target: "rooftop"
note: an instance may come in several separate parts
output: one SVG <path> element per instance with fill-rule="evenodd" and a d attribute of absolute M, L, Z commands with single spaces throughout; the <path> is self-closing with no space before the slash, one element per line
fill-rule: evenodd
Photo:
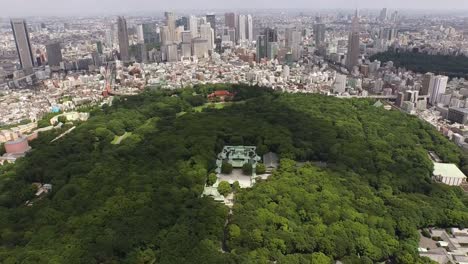
<path fill-rule="evenodd" d="M 433 174 L 439 176 L 443 176 L 455 178 L 467 178 L 464 174 L 455 164 L 441 163 L 434 162 L 434 170 Z"/>

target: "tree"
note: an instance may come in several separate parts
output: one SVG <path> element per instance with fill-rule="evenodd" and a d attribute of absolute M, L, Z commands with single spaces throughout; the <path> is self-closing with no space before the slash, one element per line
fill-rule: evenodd
<path fill-rule="evenodd" d="M 207 180 L 207 184 L 208 186 L 212 186 L 217 180 L 217 177 L 215 173 L 210 173 L 208 176 Z"/>
<path fill-rule="evenodd" d="M 266 168 L 264 164 L 262 163 L 257 163 L 256 168 L 256 174 L 260 174 L 258 175 L 265 174 L 266 172 Z"/>
<path fill-rule="evenodd" d="M 231 164 L 227 162 L 223 162 L 222 164 L 221 171 L 223 174 L 228 174 L 232 173 L 233 168 Z"/>
<path fill-rule="evenodd" d="M 67 123 L 67 120 L 66 116 L 59 116 L 58 118 L 58 122 L 60 123 L 64 123 L 63 124 Z"/>
<path fill-rule="evenodd" d="M 218 191 L 221 195 L 225 196 L 232 191 L 231 185 L 227 182 L 225 181 L 223 181 L 219 183 L 218 187 Z"/>
<path fill-rule="evenodd" d="M 234 192 L 238 192 L 242 189 L 241 188 L 239 181 L 235 181 L 233 184 L 233 188 Z"/>
<path fill-rule="evenodd" d="M 246 175 L 252 175 L 253 169 L 252 165 L 249 163 L 245 163 L 242 168 L 243 174 Z"/>
<path fill-rule="evenodd" d="M 235 224 L 233 224 L 228 226 L 228 230 L 229 238 L 231 239 L 235 239 L 239 238 L 241 234 L 241 230 L 239 226 Z"/>
<path fill-rule="evenodd" d="M 313 253 L 311 257 L 311 264 L 328 264 L 332 263 L 332 261 L 329 257 L 324 254 L 320 252 L 315 252 L 317 253 Z"/>

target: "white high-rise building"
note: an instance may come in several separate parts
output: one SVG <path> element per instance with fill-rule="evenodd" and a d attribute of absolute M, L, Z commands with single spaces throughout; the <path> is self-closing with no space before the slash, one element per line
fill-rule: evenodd
<path fill-rule="evenodd" d="M 247 15 L 247 39 L 252 42 L 254 40 L 253 31 L 253 19 L 251 15 Z"/>
<path fill-rule="evenodd" d="M 195 16 L 191 16 L 190 15 L 188 25 L 189 23 L 189 29 L 192 35 L 192 38 L 195 38 L 199 36 L 198 31 L 198 20 Z"/>
<path fill-rule="evenodd" d="M 209 50 L 213 50 L 214 48 L 214 32 L 210 25 L 211 24 L 204 24 L 200 26 L 200 38 L 208 41 L 208 48 Z"/>
<path fill-rule="evenodd" d="M 433 105 L 435 105 L 439 100 L 440 95 L 445 93 L 448 81 L 448 77 L 446 76 L 439 75 L 434 78 L 434 79 L 432 91 L 430 97 L 430 103 Z"/>
<path fill-rule="evenodd" d="M 239 43 L 244 41 L 247 39 L 246 32 L 247 23 L 247 19 L 245 15 L 239 15 L 238 18 L 238 24 L 237 28 L 238 32 L 237 34 Z"/>

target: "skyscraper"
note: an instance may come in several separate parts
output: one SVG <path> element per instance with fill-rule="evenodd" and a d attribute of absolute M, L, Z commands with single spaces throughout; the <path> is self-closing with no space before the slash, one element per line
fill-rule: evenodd
<path fill-rule="evenodd" d="M 238 42 L 240 43 L 246 40 L 246 21 L 247 23 L 246 16 L 244 15 L 239 15 L 238 18 L 237 34 Z"/>
<path fill-rule="evenodd" d="M 258 36 L 257 43 L 257 62 L 261 61 L 261 59 L 266 58 L 270 60 L 274 59 L 275 58 L 278 51 L 278 43 L 277 30 L 275 29 L 269 28 L 265 28 L 264 33 L 264 35 L 262 35 Z"/>
<path fill-rule="evenodd" d="M 138 39 L 140 43 L 150 44 L 157 43 L 158 41 L 158 37 L 155 23 L 146 23 L 138 25 L 137 29 L 138 35 Z"/>
<path fill-rule="evenodd" d="M 426 73 L 424 76 L 421 89 L 420 91 L 420 95 L 426 96 L 432 94 L 433 84 L 434 86 L 434 81 L 435 77 L 433 73 Z"/>
<path fill-rule="evenodd" d="M 62 59 L 61 46 L 59 42 L 53 42 L 46 45 L 46 49 L 48 65 L 53 66 L 60 66 L 60 62 L 62 62 Z"/>
<path fill-rule="evenodd" d="M 360 44 L 359 19 L 358 12 L 356 9 L 356 12 L 352 22 L 352 27 L 348 40 L 348 48 L 346 65 L 349 71 L 352 71 L 353 67 L 358 65 L 359 56 L 360 52 Z"/>
<path fill-rule="evenodd" d="M 253 33 L 253 19 L 251 15 L 247 15 L 246 28 L 246 36 L 249 41 L 253 41 L 254 40 Z"/>
<path fill-rule="evenodd" d="M 165 16 L 167 29 L 168 33 L 166 40 L 168 43 L 172 43 L 176 41 L 176 21 L 174 13 L 170 12 L 165 12 Z"/>
<path fill-rule="evenodd" d="M 34 60 L 31 47 L 29 35 L 26 23 L 26 21 L 22 19 L 12 19 L 11 24 L 15 41 L 17 51 L 20 62 L 21 67 L 24 69 L 29 69 L 33 68 L 34 64 Z"/>
<path fill-rule="evenodd" d="M 214 35 L 216 38 L 216 19 L 215 14 L 207 14 L 206 17 L 207 22 L 210 23 L 211 28 L 213 29 Z"/>
<path fill-rule="evenodd" d="M 430 103 L 433 105 L 435 105 L 438 101 L 441 94 L 445 93 L 447 85 L 448 79 L 448 77 L 446 76 L 439 75 L 434 78 L 434 79 L 432 91 L 430 95 Z"/>
<path fill-rule="evenodd" d="M 198 37 L 198 19 L 194 16 L 190 16 L 189 19 L 189 29 L 192 34 L 192 38 L 194 38 Z"/>
<path fill-rule="evenodd" d="M 321 23 L 319 23 L 314 25 L 314 31 L 315 45 L 317 46 L 321 46 L 325 41 L 325 37 L 326 29 L 325 24 Z"/>
<path fill-rule="evenodd" d="M 380 13 L 379 20 L 382 21 L 382 22 L 387 20 L 388 14 L 387 8 L 383 8 Z"/>
<path fill-rule="evenodd" d="M 235 13 L 225 13 L 225 26 L 229 28 L 236 28 L 236 17 Z"/>
<path fill-rule="evenodd" d="M 267 43 L 266 42 L 266 36 L 264 35 L 259 35 L 257 39 L 256 46 L 257 46 L 256 57 L 257 62 L 260 62 L 263 58 L 267 57 L 266 48 Z"/>
<path fill-rule="evenodd" d="M 119 16 L 117 21 L 118 33 L 119 48 L 120 56 L 122 61 L 128 61 L 129 59 L 129 42 L 127 26 L 126 20 L 123 16 Z"/>
<path fill-rule="evenodd" d="M 214 34 L 213 30 L 209 24 L 204 24 L 200 26 L 200 39 L 205 40 L 208 42 L 208 50 L 210 50 L 210 51 L 214 49 Z"/>

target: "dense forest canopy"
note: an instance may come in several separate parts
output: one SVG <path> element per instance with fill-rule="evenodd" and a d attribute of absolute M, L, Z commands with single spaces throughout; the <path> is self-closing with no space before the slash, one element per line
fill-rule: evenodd
<path fill-rule="evenodd" d="M 34 150 L 14 165 L 0 167 L 0 263 L 274 263 L 329 263 L 333 260 L 341 260 L 345 263 L 368 263 L 389 260 L 399 263 L 428 263 L 417 255 L 418 228 L 429 226 L 468 226 L 467 199 L 459 189 L 431 183 L 430 177 L 433 166 L 427 154 L 428 150 L 435 151 L 445 162 L 454 162 L 467 169 L 466 160 L 458 148 L 427 124 L 414 117 L 374 107 L 372 101 L 355 99 L 347 100 L 315 95 L 277 93 L 260 87 L 225 85 L 206 85 L 174 91 L 147 91 L 137 96 L 117 98 L 112 106 L 94 110 L 87 122 L 79 124 L 73 132 L 60 140 L 50 143 L 59 131 L 42 134 L 32 145 Z M 260 156 L 270 151 L 278 153 L 281 159 L 280 168 L 267 180 L 260 181 L 251 189 L 239 190 L 231 216 L 225 206 L 208 197 L 199 197 L 215 166 L 216 154 L 226 145 L 254 145 Z M 223 108 L 206 103 L 206 95 L 217 89 L 228 89 L 236 94 L 235 101 Z M 33 182 L 52 183 L 52 192 L 41 199 L 34 199 Z M 312 165 L 317 161 L 326 162 L 327 168 L 319 168 Z M 120 144 L 115 144 L 115 138 L 126 135 Z M 25 206 L 27 200 L 34 201 L 33 206 Z"/>
<path fill-rule="evenodd" d="M 376 54 L 370 57 L 370 61 L 378 60 L 384 62 L 393 61 L 396 67 L 403 67 L 414 72 L 423 73 L 432 72 L 436 74 L 446 75 L 450 77 L 461 77 L 468 78 L 468 58 L 462 55 L 458 56 L 448 55 L 431 55 L 419 52 L 401 51 L 396 51 L 390 50 L 388 51 Z"/>

